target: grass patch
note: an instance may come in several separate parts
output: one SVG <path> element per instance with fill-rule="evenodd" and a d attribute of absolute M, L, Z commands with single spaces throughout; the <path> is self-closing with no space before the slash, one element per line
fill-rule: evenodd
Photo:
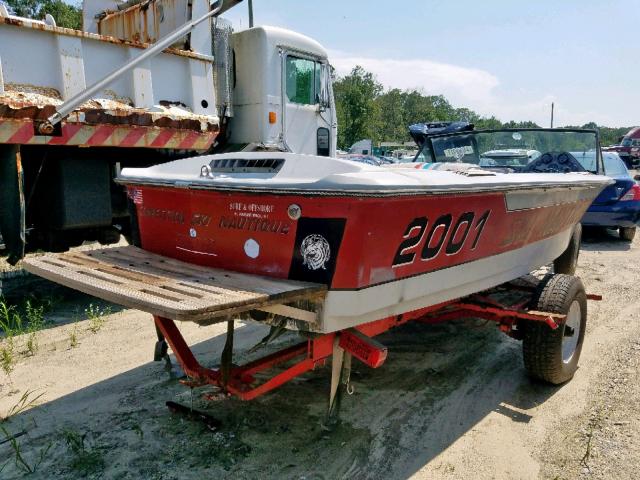
<path fill-rule="evenodd" d="M 26 474 L 32 474 L 36 472 L 38 468 L 45 459 L 53 443 L 51 442 L 40 450 L 34 459 L 30 460 L 23 454 L 20 442 L 17 440 L 16 436 L 12 435 L 4 426 L 0 426 L 0 430 L 4 436 L 6 442 L 8 442 L 13 452 L 13 460 L 17 468 Z M 1 466 L 1 472 L 11 460 L 11 458 Z"/>
<path fill-rule="evenodd" d="M 40 393 L 36 395 L 36 391 L 27 389 L 15 405 L 11 407 L 5 416 L 0 416 L 0 422 L 4 422 L 13 416 L 21 413 L 37 405 L 38 400 L 44 395 L 44 392 Z"/>
<path fill-rule="evenodd" d="M 65 429 L 62 434 L 72 458 L 69 465 L 71 469 L 85 475 L 97 472 L 104 468 L 104 461 L 102 453 L 98 448 L 89 446 L 87 440 L 87 433 L 81 434 L 75 430 Z"/>
<path fill-rule="evenodd" d="M 88 308 L 85 309 L 85 314 L 89 320 L 89 330 L 93 333 L 97 333 L 101 329 L 105 322 L 105 317 L 111 314 L 111 307 L 102 307 L 102 308 L 98 305 L 90 304 Z"/>
<path fill-rule="evenodd" d="M 12 373 L 15 367 L 17 361 L 15 351 L 13 336 L 9 336 L 2 340 L 0 347 L 0 367 L 4 373 L 8 376 Z"/>
<path fill-rule="evenodd" d="M 77 324 L 74 324 L 73 328 L 72 329 L 69 334 L 69 340 L 70 348 L 74 348 L 78 346 L 78 341 Z"/>
<path fill-rule="evenodd" d="M 15 336 L 27 334 L 28 336 L 25 346 L 27 355 L 34 355 L 39 348 L 37 336 L 37 332 L 46 327 L 45 312 L 53 306 L 55 300 L 36 300 L 35 297 L 26 299 L 20 309 L 15 305 L 8 303 L 4 298 L 0 297 L 0 332 L 4 337 L 0 342 L 0 366 L 4 372 L 8 375 L 12 372 L 15 365 L 16 359 L 14 344 L 13 340 Z"/>

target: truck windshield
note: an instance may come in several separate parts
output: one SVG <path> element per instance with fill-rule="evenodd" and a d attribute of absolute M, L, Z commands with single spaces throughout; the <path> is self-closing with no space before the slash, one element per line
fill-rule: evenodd
<path fill-rule="evenodd" d="M 599 171 L 598 165 L 600 155 L 596 154 L 598 145 L 596 132 L 586 130 L 534 129 L 516 130 L 515 129 L 468 131 L 457 133 L 427 136 L 415 161 L 424 162 L 454 162 L 475 164 L 481 167 L 514 171 L 589 171 L 595 173 Z M 534 162 L 542 168 L 536 169 L 531 167 Z M 549 169 L 544 169 L 545 164 Z"/>

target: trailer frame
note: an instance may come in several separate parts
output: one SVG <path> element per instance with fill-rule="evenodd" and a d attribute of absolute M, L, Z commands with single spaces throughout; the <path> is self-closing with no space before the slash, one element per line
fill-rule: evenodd
<path fill-rule="evenodd" d="M 568 314 L 535 310 L 536 300 L 543 282 L 531 276 L 513 281 L 473 295 L 332 332 L 314 332 L 313 328 L 327 290 L 326 286 L 282 279 L 269 278 L 193 265 L 129 246 L 31 257 L 25 261 L 25 268 L 29 271 L 72 288 L 152 314 L 158 336 L 153 359 L 169 361 L 168 346 L 187 377 L 181 382 L 190 387 L 211 385 L 224 394 L 247 400 L 255 399 L 314 369 L 325 366 L 331 359 L 332 369 L 329 408 L 330 415 L 337 414 L 340 392 L 352 390 L 350 376 L 352 357 L 372 368 L 382 367 L 387 357 L 387 348 L 374 338 L 398 326 L 414 321 L 432 324 L 471 318 L 494 322 L 502 332 L 516 339 L 523 339 L 523 324 L 530 323 L 545 325 L 550 333 L 564 325 Z M 305 337 L 304 341 L 240 365 L 233 365 L 234 320 L 239 317 L 256 320 L 271 325 L 272 329 L 297 329 Z M 176 325 L 175 320 L 196 322 L 202 325 L 227 322 L 227 333 L 219 368 L 207 368 L 198 361 Z M 602 300 L 599 295 L 587 295 L 578 281 L 584 300 Z M 259 382 L 257 376 L 263 377 L 269 370 L 277 370 L 264 381 Z M 308 309 L 300 308 L 301 304 L 316 306 Z M 574 335 L 570 328 L 563 335 Z M 564 275 L 565 280 L 576 278 Z"/>

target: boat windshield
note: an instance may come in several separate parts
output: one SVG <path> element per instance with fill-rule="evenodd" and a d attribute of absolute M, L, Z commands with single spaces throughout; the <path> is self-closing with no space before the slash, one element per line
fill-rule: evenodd
<path fill-rule="evenodd" d="M 586 171 L 594 173 L 602 172 L 602 161 L 599 152 L 597 135 L 595 131 L 558 129 L 506 129 L 501 130 L 481 130 L 429 136 L 425 137 L 422 147 L 414 161 L 431 163 L 436 162 L 468 163 L 494 170 L 521 172 L 553 172 Z"/>

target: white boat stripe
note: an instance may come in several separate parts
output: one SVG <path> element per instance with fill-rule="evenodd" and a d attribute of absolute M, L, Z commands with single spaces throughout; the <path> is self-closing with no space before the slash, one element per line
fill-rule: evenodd
<path fill-rule="evenodd" d="M 340 330 L 459 298 L 511 281 L 553 261 L 566 249 L 573 230 L 573 225 L 569 229 L 554 236 L 525 246 L 521 248 L 460 265 L 360 290 L 349 291 L 343 290 L 330 290 L 326 298 L 318 331 L 327 333 Z"/>

